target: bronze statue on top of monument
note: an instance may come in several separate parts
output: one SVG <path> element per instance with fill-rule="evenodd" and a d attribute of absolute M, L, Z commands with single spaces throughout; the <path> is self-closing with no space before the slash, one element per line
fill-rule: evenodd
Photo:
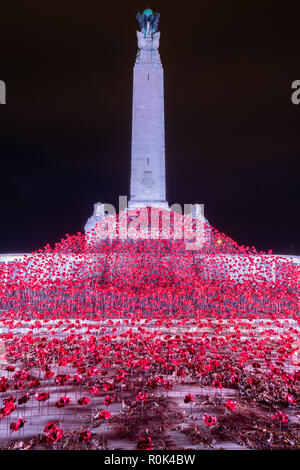
<path fill-rule="evenodd" d="M 138 21 L 140 29 L 140 31 L 144 33 L 144 38 L 146 35 L 147 29 L 147 25 L 149 22 L 150 26 L 152 35 L 153 33 L 158 31 L 159 20 L 160 18 L 160 14 L 156 12 L 155 13 L 149 8 L 145 9 L 142 14 L 138 12 L 136 17 Z"/>

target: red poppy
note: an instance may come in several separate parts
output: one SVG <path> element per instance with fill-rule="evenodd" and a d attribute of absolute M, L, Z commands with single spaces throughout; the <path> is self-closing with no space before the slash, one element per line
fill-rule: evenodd
<path fill-rule="evenodd" d="M 107 391 L 105 392 L 110 391 L 114 389 L 114 387 L 113 383 L 108 382 L 104 384 L 104 390 Z"/>
<path fill-rule="evenodd" d="M 89 392 L 93 395 L 97 395 L 101 394 L 101 388 L 98 386 L 92 386 L 89 390 Z"/>
<path fill-rule="evenodd" d="M 278 420 L 282 422 L 283 423 L 288 423 L 289 419 L 288 416 L 283 413 L 279 411 L 276 411 L 275 415 L 273 415 L 273 418 Z"/>
<path fill-rule="evenodd" d="M 203 420 L 206 426 L 209 427 L 210 427 L 216 424 L 217 420 L 216 416 L 213 415 L 203 414 Z"/>
<path fill-rule="evenodd" d="M 237 407 L 237 403 L 236 401 L 228 400 L 225 404 L 225 406 L 228 410 L 235 411 L 236 407 Z"/>
<path fill-rule="evenodd" d="M 6 377 L 1 377 L 0 380 L 0 392 L 5 392 L 9 389 L 9 385 L 8 380 Z"/>
<path fill-rule="evenodd" d="M 148 384 L 151 388 L 155 388 L 157 384 L 157 381 L 154 379 L 148 379 Z"/>
<path fill-rule="evenodd" d="M 19 405 L 25 404 L 29 399 L 30 401 L 30 398 L 29 393 L 27 393 L 19 397 L 18 402 Z"/>
<path fill-rule="evenodd" d="M 88 430 L 82 430 L 80 433 L 79 437 L 79 441 L 81 442 L 85 442 L 90 440 L 92 436 L 91 437 L 91 432 Z"/>
<path fill-rule="evenodd" d="M 10 424 L 10 428 L 11 432 L 15 432 L 19 430 L 20 428 L 24 427 L 25 422 L 27 422 L 27 420 L 23 420 L 23 418 L 21 417 L 16 421 L 18 422 L 13 422 Z"/>
<path fill-rule="evenodd" d="M 234 374 L 233 373 L 230 377 L 230 382 L 234 384 L 238 384 L 239 380 L 238 376 L 237 376 Z"/>
<path fill-rule="evenodd" d="M 194 401 L 194 396 L 192 394 L 188 393 L 188 395 L 187 393 L 184 399 L 184 403 L 189 403 Z"/>
<path fill-rule="evenodd" d="M 28 386 L 31 388 L 34 388 L 32 387 L 36 388 L 40 386 L 40 381 L 37 379 L 33 379 L 33 380 L 29 382 Z"/>
<path fill-rule="evenodd" d="M 14 389 L 17 390 L 21 390 L 23 389 L 25 385 L 24 381 L 20 380 L 15 384 L 14 385 Z"/>
<path fill-rule="evenodd" d="M 45 427 L 44 431 L 46 435 L 48 442 L 54 444 L 60 440 L 63 436 L 64 435 L 64 431 L 58 427 L 55 423 L 49 422 Z"/>
<path fill-rule="evenodd" d="M 45 392 L 39 393 L 38 391 L 34 396 L 34 398 L 38 401 L 44 402 L 49 399 L 50 396 L 49 393 Z"/>
<path fill-rule="evenodd" d="M 186 373 L 183 369 L 179 368 L 176 373 L 177 376 L 179 377 L 183 377 L 187 374 Z"/>
<path fill-rule="evenodd" d="M 94 418 L 95 419 L 109 419 L 111 417 L 111 413 L 108 411 L 103 411 L 105 410 L 98 412 Z"/>
<path fill-rule="evenodd" d="M 0 411 L 1 419 L 5 417 L 10 415 L 17 407 L 14 403 L 16 399 L 17 398 L 11 398 L 9 399 L 3 400 L 4 404 L 4 407 L 0 409 Z"/>
<path fill-rule="evenodd" d="M 53 372 L 49 370 L 47 372 L 46 370 L 44 377 L 49 379 L 53 377 L 54 376 L 54 372 Z"/>
<path fill-rule="evenodd" d="M 137 396 L 136 395 L 136 400 L 137 402 L 142 401 L 144 402 L 147 401 L 148 397 L 146 391 L 143 395 L 142 392 L 139 392 Z"/>
<path fill-rule="evenodd" d="M 295 404 L 295 401 L 293 397 L 293 396 L 288 393 L 286 395 L 286 399 L 288 402 L 293 404 L 294 402 Z"/>
<path fill-rule="evenodd" d="M 173 387 L 173 386 L 172 382 L 168 381 L 166 381 L 162 383 L 162 387 L 167 390 L 171 390 Z"/>
<path fill-rule="evenodd" d="M 150 436 L 148 437 L 141 437 L 138 441 L 137 446 L 138 450 L 151 450 L 152 448 L 152 440 Z"/>
<path fill-rule="evenodd" d="M 84 405 L 82 406 L 89 404 L 91 400 L 90 399 L 89 397 L 85 396 L 83 397 L 82 397 L 78 399 L 78 404 L 80 405 Z"/>
<path fill-rule="evenodd" d="M 55 404 L 55 405 L 57 408 L 61 408 L 65 406 L 70 403 L 70 397 L 64 396 L 62 396 Z"/>
<path fill-rule="evenodd" d="M 213 387 L 218 388 L 223 388 L 222 385 L 222 384 L 219 379 L 214 379 L 212 383 Z"/>
<path fill-rule="evenodd" d="M 93 377 L 94 376 L 98 374 L 99 372 L 97 368 L 95 367 L 88 369 L 87 372 L 87 376 Z"/>
<path fill-rule="evenodd" d="M 44 429 L 44 433 L 48 433 L 49 432 L 56 427 L 58 426 L 53 422 L 48 422 L 50 423 L 47 423 Z"/>
<path fill-rule="evenodd" d="M 57 375 L 55 379 L 55 383 L 59 385 L 64 386 L 66 382 L 70 379 L 70 376 L 66 374 L 61 374 Z"/>
<path fill-rule="evenodd" d="M 110 406 L 112 404 L 113 400 L 113 398 L 107 395 L 106 395 L 104 400 L 104 404 L 107 406 Z"/>
<path fill-rule="evenodd" d="M 73 383 L 76 384 L 77 384 L 81 383 L 83 379 L 82 376 L 83 375 L 77 374 L 76 374 L 73 379 Z"/>

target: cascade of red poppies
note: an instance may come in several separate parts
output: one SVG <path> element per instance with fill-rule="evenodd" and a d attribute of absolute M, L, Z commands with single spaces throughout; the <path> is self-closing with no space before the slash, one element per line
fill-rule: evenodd
<path fill-rule="evenodd" d="M 299 405 L 299 373 L 298 367 L 299 331 L 299 267 L 290 259 L 256 251 L 254 247 L 240 246 L 205 222 L 202 243 L 197 250 L 187 250 L 186 239 L 120 238 L 116 228 L 114 236 L 101 239 L 99 234 L 117 226 L 122 215 L 110 216 L 110 229 L 105 221 L 88 237 L 81 234 L 68 235 L 51 249 L 49 245 L 19 262 L 0 266 L 0 340 L 5 351 L 0 378 L 0 443 L 3 436 L 6 443 L 27 432 L 32 420 L 37 424 L 33 434 L 49 445 L 59 446 L 67 434 L 68 410 L 72 408 L 79 417 L 89 411 L 89 418 L 77 426 L 79 443 L 88 446 L 95 429 L 101 429 L 101 445 L 106 445 L 104 437 L 111 419 L 119 414 L 116 410 L 131 396 L 131 416 L 155 416 L 156 392 L 166 396 L 182 385 L 192 380 L 200 387 L 211 387 L 219 393 L 224 389 L 233 390 L 235 400 L 224 397 L 224 417 L 239 410 L 239 399 L 247 392 L 249 396 L 270 403 L 272 426 L 287 426 L 288 418 L 281 419 L 280 408 L 291 410 Z M 154 448 L 156 436 L 148 435 L 141 419 L 136 426 L 136 444 L 138 448 Z M 221 425 L 219 416 L 198 411 L 205 438 L 205 426 L 216 430 Z M 182 392 L 182 406 L 198 408 L 197 401 L 189 389 Z M 54 407 L 55 421 L 49 420 Z M 273 384 L 272 393 L 268 387 L 268 381 Z M 158 237 L 163 225 L 160 221 Z"/>

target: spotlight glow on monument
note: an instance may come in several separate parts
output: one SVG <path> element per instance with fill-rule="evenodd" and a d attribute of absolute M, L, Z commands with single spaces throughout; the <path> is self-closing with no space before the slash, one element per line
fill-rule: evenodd
<path fill-rule="evenodd" d="M 165 156 L 164 100 L 164 85 L 163 70 L 158 49 L 159 47 L 160 34 L 158 30 L 159 14 L 153 15 L 152 10 L 145 10 L 142 16 L 138 15 L 140 31 L 137 31 L 138 47 L 136 62 L 134 67 L 133 82 L 132 127 L 132 146 L 131 169 L 130 196 L 129 207 L 153 206 L 158 207 L 168 207 L 166 199 Z"/>

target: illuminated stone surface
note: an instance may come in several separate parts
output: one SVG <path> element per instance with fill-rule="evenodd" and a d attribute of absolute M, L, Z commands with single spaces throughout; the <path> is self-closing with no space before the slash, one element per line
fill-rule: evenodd
<path fill-rule="evenodd" d="M 148 21 L 146 33 L 137 30 L 138 50 L 133 77 L 132 135 L 131 175 L 129 207 L 151 206 L 168 208 L 166 198 L 165 163 L 165 140 L 164 117 L 164 85 L 163 70 L 158 49 L 160 36 L 160 32 L 151 32 Z"/>

